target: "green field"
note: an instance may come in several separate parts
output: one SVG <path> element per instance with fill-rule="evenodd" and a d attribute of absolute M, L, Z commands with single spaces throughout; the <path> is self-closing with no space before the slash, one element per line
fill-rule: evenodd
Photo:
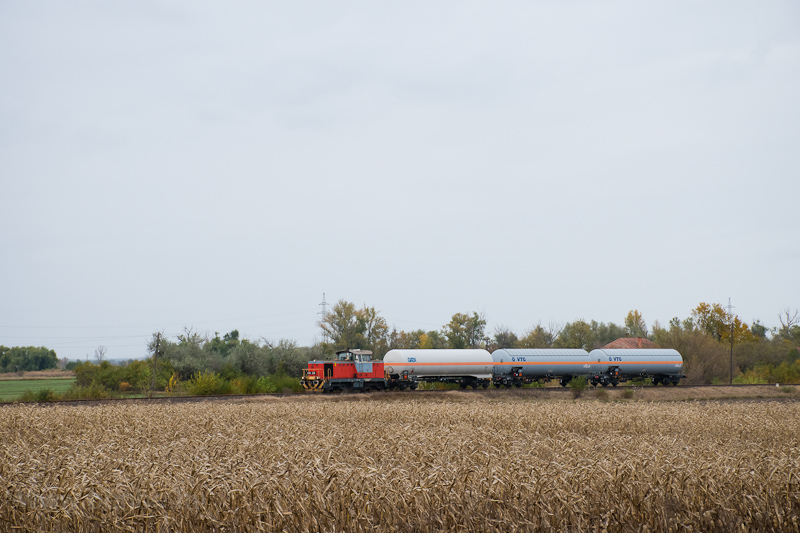
<path fill-rule="evenodd" d="M 18 399 L 27 391 L 37 392 L 41 390 L 49 389 L 58 394 L 65 392 L 71 388 L 75 381 L 74 377 L 69 378 L 41 379 L 0 380 L 0 402 L 6 402 Z"/>

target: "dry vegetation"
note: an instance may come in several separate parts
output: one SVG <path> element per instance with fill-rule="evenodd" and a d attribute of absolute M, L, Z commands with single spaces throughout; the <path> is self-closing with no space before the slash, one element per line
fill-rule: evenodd
<path fill-rule="evenodd" d="M 0 406 L 0 530 L 18 528 L 47 531 L 346 531 L 544 530 L 679 531 L 800 531 L 800 402 L 626 402 L 529 400 L 521 397 L 484 397 L 458 392 L 426 395 L 367 395 L 336 398 L 296 398 L 170 405 Z"/>
<path fill-rule="evenodd" d="M 31 371 L 4 373 L 0 373 L 0 381 L 26 379 L 24 380 L 42 379 L 42 380 L 58 378 L 70 379 L 75 377 L 74 371 L 70 371 L 55 369 L 47 369 L 49 370 Z"/>

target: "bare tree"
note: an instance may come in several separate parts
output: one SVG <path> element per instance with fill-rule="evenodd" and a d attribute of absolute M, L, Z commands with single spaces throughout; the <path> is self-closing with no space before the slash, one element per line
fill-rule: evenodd
<path fill-rule="evenodd" d="M 781 328 L 780 332 L 783 336 L 788 338 L 791 330 L 792 326 L 796 325 L 800 323 L 800 312 L 796 309 L 792 315 L 790 308 L 788 306 L 783 312 L 778 315 L 779 319 L 781 323 Z"/>
<path fill-rule="evenodd" d="M 563 325 L 561 322 L 555 321 L 551 319 L 548 324 L 547 331 L 550 337 L 552 343 L 556 340 L 561 333 L 563 329 Z"/>
<path fill-rule="evenodd" d="M 511 329 L 504 325 L 497 325 L 494 330 L 494 348 L 516 348 L 518 344 L 519 340 L 515 333 Z"/>
<path fill-rule="evenodd" d="M 94 357 L 98 365 L 104 360 L 107 352 L 107 348 L 106 347 L 101 345 L 96 350 L 95 348 Z"/>

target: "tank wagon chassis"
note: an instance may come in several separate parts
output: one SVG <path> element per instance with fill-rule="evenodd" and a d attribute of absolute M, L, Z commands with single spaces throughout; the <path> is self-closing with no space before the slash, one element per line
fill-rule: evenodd
<path fill-rule="evenodd" d="M 481 388 L 486 389 L 492 384 L 492 379 L 481 379 L 468 376 L 460 377 L 443 377 L 421 376 L 415 376 L 412 380 L 414 390 L 418 382 L 457 384 L 462 390 L 471 387 L 475 389 Z M 397 380 L 397 384 L 401 384 L 403 377 L 396 374 L 387 375 L 390 380 Z M 408 379 L 407 374 L 405 379 Z"/>

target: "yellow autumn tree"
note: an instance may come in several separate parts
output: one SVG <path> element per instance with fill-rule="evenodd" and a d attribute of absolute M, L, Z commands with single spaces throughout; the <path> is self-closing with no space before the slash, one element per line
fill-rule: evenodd
<path fill-rule="evenodd" d="M 733 341 L 736 343 L 744 341 L 750 341 L 754 339 L 753 335 L 747 324 L 743 323 L 739 317 L 729 313 L 718 303 L 710 304 L 702 302 L 692 311 L 692 315 L 695 325 L 702 331 L 710 335 L 720 342 L 729 343 L 733 334 Z"/>

